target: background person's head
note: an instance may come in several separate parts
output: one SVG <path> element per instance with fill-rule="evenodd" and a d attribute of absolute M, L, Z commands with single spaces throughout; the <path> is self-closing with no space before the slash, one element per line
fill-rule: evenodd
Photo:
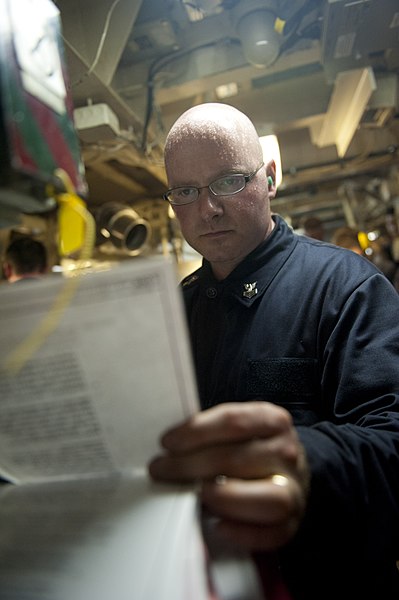
<path fill-rule="evenodd" d="M 6 278 L 10 283 L 23 279 L 38 277 L 46 273 L 48 265 L 47 251 L 45 245 L 38 240 L 27 237 L 21 237 L 14 240 L 9 244 L 5 252 L 5 257 L 3 265 L 3 271 Z"/>
<path fill-rule="evenodd" d="M 385 217 L 385 227 L 389 237 L 393 239 L 399 237 L 399 224 L 398 220 L 397 215 L 394 208 L 390 207 L 387 211 Z"/>
<path fill-rule="evenodd" d="M 314 239 L 324 240 L 325 235 L 323 222 L 317 217 L 309 217 L 303 220 L 303 230 L 305 235 Z"/>
<path fill-rule="evenodd" d="M 331 243 L 338 246 L 349 249 L 358 254 L 363 256 L 363 250 L 360 244 L 357 230 L 354 229 L 348 226 L 344 226 L 335 230 L 331 238 Z"/>
<path fill-rule="evenodd" d="M 275 196 L 275 165 L 273 160 L 263 166 L 263 155 L 258 135 L 253 124 L 243 113 L 228 105 L 216 103 L 206 103 L 194 107 L 183 113 L 170 130 L 165 144 L 165 164 L 169 188 L 200 188 L 198 197 L 193 202 L 182 205 L 172 205 L 181 227 L 182 232 L 188 243 L 211 263 L 215 276 L 221 279 L 225 277 L 253 250 L 264 240 L 273 228 L 269 198 Z M 226 176 L 235 174 L 253 175 L 238 194 L 216 195 L 207 187 L 220 178 L 226 179 L 226 187 L 229 182 Z M 189 190 L 183 190 L 184 195 Z"/>

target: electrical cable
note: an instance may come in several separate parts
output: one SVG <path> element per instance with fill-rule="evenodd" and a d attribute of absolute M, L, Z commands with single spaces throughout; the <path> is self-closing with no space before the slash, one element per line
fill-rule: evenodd
<path fill-rule="evenodd" d="M 102 53 L 109 27 L 113 11 L 117 5 L 121 0 L 114 0 L 114 1 L 109 10 L 106 17 L 102 34 L 101 35 L 99 44 L 96 53 L 95 57 L 91 65 L 87 71 L 82 75 L 80 79 L 75 82 L 71 84 L 71 88 L 75 87 L 83 82 L 85 78 L 92 74 L 98 63 Z"/>
<path fill-rule="evenodd" d="M 147 98 L 146 113 L 143 128 L 143 134 L 141 146 L 142 151 L 146 152 L 147 142 L 148 130 L 154 106 L 154 88 L 155 86 L 154 79 L 159 70 L 171 62 L 195 51 L 208 47 L 216 46 L 222 42 L 239 43 L 239 41 L 233 38 L 225 38 L 216 42 L 214 41 L 202 44 L 195 47 L 176 52 L 157 58 L 151 65 L 149 69 L 147 81 Z"/>

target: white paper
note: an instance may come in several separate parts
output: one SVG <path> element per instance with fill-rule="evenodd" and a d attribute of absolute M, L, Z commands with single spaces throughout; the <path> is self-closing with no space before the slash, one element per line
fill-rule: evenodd
<path fill-rule="evenodd" d="M 198 519 L 196 498 L 192 491 L 152 483 L 145 477 L 110 477 L 106 478 L 7 486 L 0 493 L 0 597 L 4 600 L 204 600 L 208 598 L 206 559 Z"/>
<path fill-rule="evenodd" d="M 156 260 L 138 260 L 105 272 L 81 276 L 78 281 L 53 278 L 23 285 L 15 284 L 0 294 L 0 327 L 1 335 L 0 358 L 0 472 L 17 482 L 30 482 L 52 478 L 83 476 L 113 472 L 141 470 L 158 450 L 159 435 L 164 429 L 184 419 L 198 409 L 198 403 L 188 338 L 174 266 L 164 259 Z M 54 310 L 55 303 L 61 306 L 59 311 Z"/>

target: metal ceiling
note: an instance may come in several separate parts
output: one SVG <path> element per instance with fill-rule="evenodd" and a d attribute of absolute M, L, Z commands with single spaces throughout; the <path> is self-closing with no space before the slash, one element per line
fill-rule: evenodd
<path fill-rule="evenodd" d="M 86 0 L 58 0 L 71 89 L 89 189 L 88 205 L 95 208 L 111 200 L 130 205 L 159 199 L 166 184 L 162 160 L 163 143 L 169 127 L 182 111 L 197 103 L 220 100 L 231 104 L 250 115 L 260 135 L 276 132 L 280 143 L 284 179 L 272 208 L 289 218 L 296 227 L 304 215 L 317 214 L 332 228 L 343 221 L 366 227 L 379 222 L 387 206 L 399 196 L 398 154 L 399 136 L 398 99 L 399 47 L 399 6 L 395 0 Z M 366 70 L 373 85 L 348 148 L 339 156 L 333 130 L 350 114 L 343 88 L 344 74 L 355 70 Z M 264 32 L 252 32 L 251 22 L 273 24 L 269 47 Z M 326 128 L 327 119 L 333 121 L 327 144 L 320 144 L 320 128 Z M 254 58 L 251 44 L 266 54 Z"/>

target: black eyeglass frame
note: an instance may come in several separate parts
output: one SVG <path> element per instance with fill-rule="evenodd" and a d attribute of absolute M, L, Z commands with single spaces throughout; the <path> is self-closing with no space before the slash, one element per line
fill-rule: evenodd
<path fill-rule="evenodd" d="M 163 199 L 170 203 L 173 206 L 184 206 L 190 204 L 192 204 L 198 200 L 201 190 L 208 188 L 213 195 L 217 197 L 223 197 L 232 196 L 237 194 L 244 190 L 248 184 L 255 176 L 264 165 L 263 161 L 256 170 L 249 174 L 235 173 L 227 174 L 216 179 L 209 184 L 205 186 L 200 187 L 192 186 L 179 186 L 168 190 L 163 195 Z M 228 177 L 244 177 L 244 183 L 242 187 L 234 192 L 226 193 L 215 193 L 212 188 L 212 185 L 218 181 Z M 168 198 L 169 194 L 180 189 L 192 189 L 197 191 L 197 197 L 194 199 L 187 202 L 182 203 L 178 203 L 174 202 Z"/>

